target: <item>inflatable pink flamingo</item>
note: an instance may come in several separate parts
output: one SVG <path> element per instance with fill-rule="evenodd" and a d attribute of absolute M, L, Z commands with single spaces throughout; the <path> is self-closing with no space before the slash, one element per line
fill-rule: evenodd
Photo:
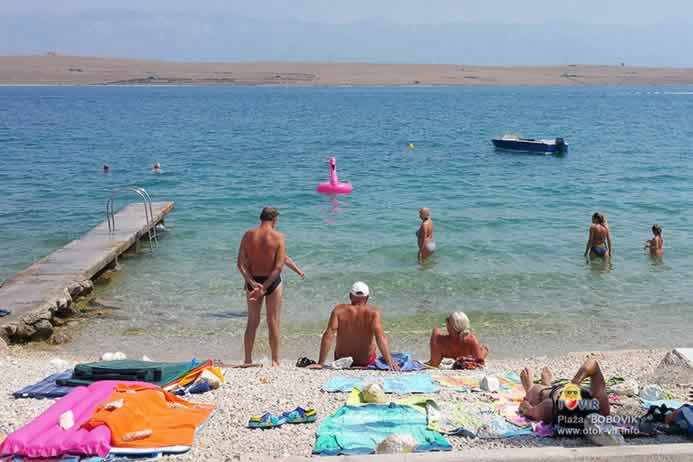
<path fill-rule="evenodd" d="M 334 157 L 330 157 L 329 161 L 330 169 L 330 181 L 321 183 L 316 188 L 317 192 L 323 194 L 331 194 L 335 195 L 342 194 L 350 194 L 352 191 L 352 187 L 351 183 L 339 182 L 336 170 L 336 160 Z"/>

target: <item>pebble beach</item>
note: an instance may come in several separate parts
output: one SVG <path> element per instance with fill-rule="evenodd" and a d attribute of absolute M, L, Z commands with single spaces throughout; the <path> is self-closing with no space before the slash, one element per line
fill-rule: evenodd
<path fill-rule="evenodd" d="M 310 456 L 315 442 L 315 433 L 322 420 L 334 413 L 346 402 L 347 394 L 322 392 L 320 387 L 332 377 L 338 375 L 353 375 L 375 377 L 393 373 L 386 372 L 355 370 L 309 370 L 296 368 L 292 361 L 283 361 L 280 368 L 265 367 L 244 369 L 223 368 L 226 383 L 217 390 L 187 398 L 192 401 L 218 404 L 218 409 L 197 437 L 191 452 L 170 457 L 178 461 L 251 459 L 256 460 L 296 456 Z M 422 373 L 482 375 L 512 370 L 518 372 L 527 365 L 537 372 L 546 365 L 553 370 L 556 377 L 572 377 L 580 363 L 589 355 L 598 359 L 606 376 L 621 374 L 625 380 L 634 379 L 642 386 L 655 381 L 654 374 L 667 350 L 621 350 L 623 351 L 570 353 L 557 356 L 539 356 L 521 359 L 489 359 L 486 369 L 473 371 L 427 370 Z M 56 355 L 45 351 L 33 351 L 18 347 L 11 347 L 0 360 L 0 366 L 4 372 L 0 396 L 0 431 L 3 436 L 21 427 L 53 404 L 54 400 L 13 399 L 11 393 L 58 370 L 50 363 Z M 527 437 L 487 440 L 449 435 L 448 440 L 456 452 L 471 448 L 483 449 L 549 446 L 575 447 L 592 445 L 585 438 L 543 438 Z M 316 423 L 300 425 L 286 424 L 279 428 L 268 430 L 252 430 L 245 427 L 250 416 L 270 412 L 275 415 L 298 406 L 317 409 L 319 418 Z M 439 392 L 430 396 L 437 401 L 478 400 L 490 399 L 483 393 L 460 392 L 442 386 Z M 622 404 L 611 409 L 614 415 L 641 416 L 644 412 L 636 398 L 622 396 Z M 626 444 L 656 444 L 686 442 L 684 438 L 660 434 L 657 438 L 639 437 L 626 439 Z M 685 400 L 690 383 L 663 383 L 659 382 L 678 399 Z M 93 357 L 60 357 L 71 365 L 100 359 Z"/>

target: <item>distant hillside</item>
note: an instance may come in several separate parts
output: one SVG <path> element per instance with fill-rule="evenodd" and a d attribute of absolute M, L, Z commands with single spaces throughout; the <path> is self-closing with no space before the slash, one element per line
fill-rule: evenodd
<path fill-rule="evenodd" d="M 150 13 L 116 9 L 93 10 L 87 14 L 33 15 L 0 14 L 0 55 L 32 54 L 53 51 L 64 54 L 99 56 L 125 56 L 133 58 L 208 61 L 318 61 L 402 63 L 464 63 L 482 65 L 562 65 L 576 63 L 619 65 L 693 67 L 693 27 L 689 24 L 635 25 L 589 25 L 561 22 L 542 24 L 471 24 L 462 22 L 440 25 L 400 25 L 374 20 L 350 24 L 331 25 L 291 20 L 259 20 L 240 17 L 208 15 L 203 11 L 193 15 L 165 12 Z"/>

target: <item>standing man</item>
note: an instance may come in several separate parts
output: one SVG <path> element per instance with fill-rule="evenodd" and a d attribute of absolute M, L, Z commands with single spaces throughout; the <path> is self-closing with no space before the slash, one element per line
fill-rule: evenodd
<path fill-rule="evenodd" d="M 252 364 L 252 353 L 257 328 L 260 322 L 260 317 L 263 299 L 266 299 L 267 320 L 272 360 L 272 367 L 279 367 L 280 313 L 282 295 L 281 274 L 286 258 L 285 239 L 283 234 L 275 230 L 279 215 L 278 211 L 272 207 L 264 207 L 261 213 L 259 226 L 246 231 L 241 241 L 237 261 L 237 267 L 245 281 L 248 309 L 248 319 L 244 339 L 245 364 Z"/>

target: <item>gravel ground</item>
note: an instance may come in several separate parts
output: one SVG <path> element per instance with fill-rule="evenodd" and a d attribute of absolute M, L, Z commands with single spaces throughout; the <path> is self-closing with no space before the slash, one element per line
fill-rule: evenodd
<path fill-rule="evenodd" d="M 197 438 L 193 450 L 187 454 L 175 457 L 176 461 L 209 460 L 236 460 L 240 457 L 265 460 L 269 457 L 296 456 L 310 456 L 314 443 L 316 429 L 322 420 L 336 411 L 345 402 L 347 395 L 322 393 L 319 388 L 331 377 L 337 375 L 382 376 L 387 374 L 369 371 L 342 371 L 297 369 L 292 362 L 284 362 L 280 368 L 225 369 L 226 383 L 218 390 L 194 397 L 194 401 L 214 403 L 220 405 L 218 411 Z M 50 400 L 13 399 L 9 394 L 56 371 L 50 363 L 52 356 L 44 352 L 27 351 L 14 346 L 0 361 L 0 366 L 5 372 L 1 386 L 0 407 L 0 437 L 15 430 L 48 408 L 54 402 Z M 649 378 L 667 351 L 662 350 L 640 350 L 599 353 L 574 353 L 553 357 L 538 357 L 522 359 L 490 360 L 485 373 L 513 370 L 518 372 L 527 365 L 539 372 L 543 366 L 549 366 L 557 377 L 571 377 L 585 357 L 592 355 L 598 359 L 607 377 L 619 372 L 626 379 L 636 379 L 641 386 L 649 383 Z M 591 445 L 586 440 L 579 438 L 524 438 L 497 440 L 484 440 L 453 436 L 448 438 L 454 449 L 553 446 L 573 447 Z M 275 414 L 297 407 L 318 409 L 319 416 L 318 423 L 303 425 L 285 425 L 280 428 L 263 431 L 244 428 L 249 416 L 269 411 Z M 625 398 L 622 405 L 612 409 L 615 415 L 639 415 L 643 413 L 635 399 Z M 682 438 L 661 435 L 656 438 L 634 438 L 626 440 L 628 444 L 643 444 L 685 442 Z M 471 395 L 442 387 L 434 397 L 437 401 L 469 399 Z M 679 399 L 685 399 L 687 384 L 668 384 L 667 388 Z M 479 374 L 479 371 L 435 371 L 436 374 Z M 97 358 L 62 357 L 70 363 L 92 361 Z"/>

